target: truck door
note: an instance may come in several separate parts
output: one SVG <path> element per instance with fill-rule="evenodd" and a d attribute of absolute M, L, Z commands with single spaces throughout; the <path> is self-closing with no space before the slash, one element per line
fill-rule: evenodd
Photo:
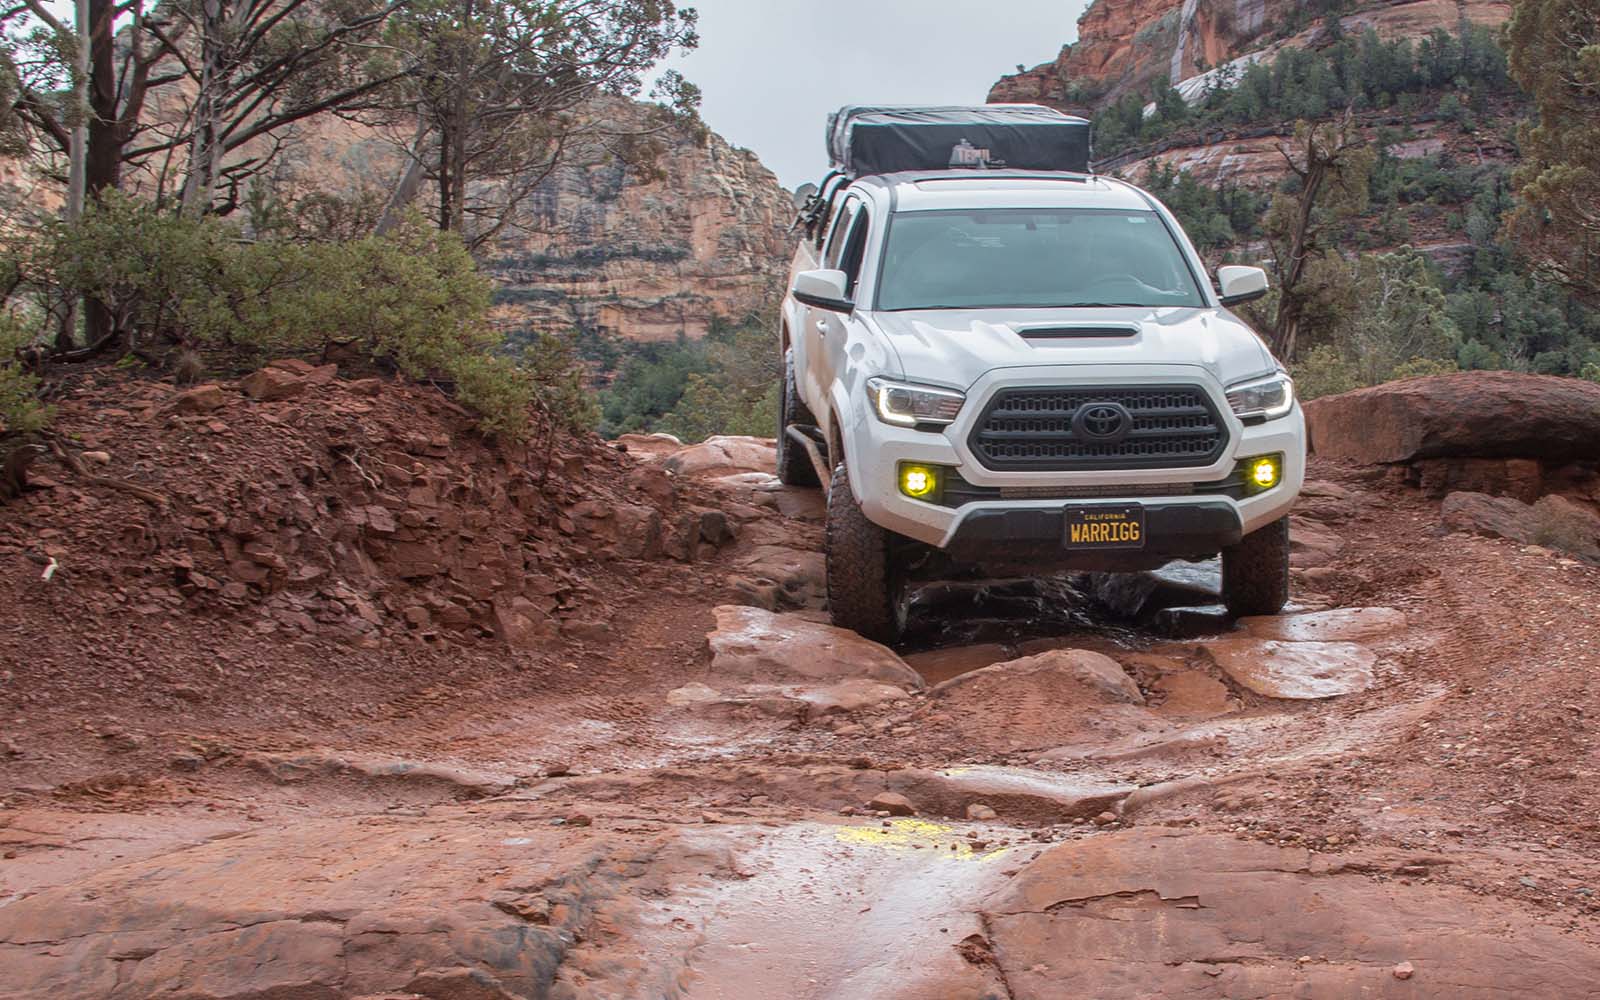
<path fill-rule="evenodd" d="M 821 268 L 845 271 L 847 277 L 847 295 L 853 298 L 858 285 L 870 225 L 869 214 L 862 199 L 851 194 L 845 201 L 830 233 L 821 264 Z M 815 392 L 811 399 L 826 400 L 835 375 L 843 366 L 847 337 L 846 316 L 825 310 L 808 309 L 806 327 L 808 340 L 807 363 Z M 828 424 L 829 418 L 820 410 L 817 417 Z"/>

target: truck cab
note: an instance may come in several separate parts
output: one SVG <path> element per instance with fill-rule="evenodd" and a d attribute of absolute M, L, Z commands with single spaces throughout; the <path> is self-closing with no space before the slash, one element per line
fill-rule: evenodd
<path fill-rule="evenodd" d="M 974 572 L 1037 575 L 1065 571 L 1133 571 L 1222 555 L 1224 601 L 1234 615 L 1275 614 L 1288 598 L 1288 515 L 1304 479 L 1306 429 L 1290 380 L 1259 337 L 1227 308 L 1266 293 L 1266 275 L 1257 268 L 1224 267 L 1212 278 L 1175 218 L 1157 200 L 1132 185 L 1083 170 L 933 168 L 834 177 L 812 200 L 811 223 L 795 254 L 779 339 L 785 368 L 779 440 L 779 478 L 828 490 L 827 576 L 834 623 L 890 643 L 900 636 L 909 584 Z"/>

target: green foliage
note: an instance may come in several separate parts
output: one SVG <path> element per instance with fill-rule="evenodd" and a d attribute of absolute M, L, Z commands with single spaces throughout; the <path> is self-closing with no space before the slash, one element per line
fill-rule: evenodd
<path fill-rule="evenodd" d="M 460 401 L 480 414 L 485 431 L 517 438 L 527 431 L 531 406 L 542 403 L 555 418 L 573 426 L 592 427 L 592 404 L 573 388 L 579 384 L 578 366 L 560 341 L 530 349 L 524 363 L 499 351 L 500 339 L 486 321 L 491 288 L 458 238 L 415 222 L 382 236 L 333 243 L 249 242 L 227 221 L 163 215 L 129 198 L 113 197 L 86 213 L 80 224 L 55 226 L 37 250 L 41 266 L 55 288 L 77 289 L 106 303 L 135 341 L 150 350 L 197 349 L 251 365 L 273 357 L 359 356 L 379 368 L 397 371 L 413 379 L 453 383 Z"/>
<path fill-rule="evenodd" d="M 1307 280 L 1319 293 L 1319 309 L 1308 311 L 1303 319 L 1320 340 L 1293 368 L 1302 394 L 1308 399 L 1401 378 L 1459 370 L 1457 362 L 1460 334 L 1447 312 L 1445 295 L 1425 257 L 1407 246 L 1391 253 L 1363 255 L 1351 262 L 1338 257 L 1327 257 Z"/>
<path fill-rule="evenodd" d="M 635 345 L 611 385 L 602 393 L 602 433 L 610 436 L 632 432 L 668 431 L 690 441 L 714 434 L 770 434 L 775 427 L 781 371 L 771 317 L 753 315 L 737 323 L 714 319 L 707 336 L 696 342 L 683 337 L 671 344 Z"/>
<path fill-rule="evenodd" d="M 27 433 L 41 429 L 48 424 L 51 414 L 49 408 L 40 403 L 36 395 L 39 380 L 23 366 L 19 353 L 31 345 L 31 338 L 23 324 L 10 313 L 0 310 L 0 434 Z"/>
<path fill-rule="evenodd" d="M 1600 217 L 1592 208 L 1600 202 L 1600 12 L 1591 0 L 1518 0 L 1506 30 L 1512 75 L 1535 102 L 1538 123 L 1523 129 L 1519 139 L 1524 157 L 1514 173 L 1519 204 L 1509 223 L 1522 249 L 1540 273 L 1572 290 L 1591 304 L 1600 305 Z"/>
<path fill-rule="evenodd" d="M 1483 96 L 1510 90 L 1506 56 L 1491 29 L 1463 20 L 1454 33 L 1439 28 L 1415 44 L 1408 39 L 1384 41 L 1370 27 L 1357 37 L 1339 34 L 1333 44 L 1318 49 L 1284 48 L 1271 60 L 1216 74 L 1199 102 L 1190 107 L 1164 79 L 1148 94 L 1127 94 L 1095 116 L 1096 154 L 1107 158 L 1134 146 L 1158 140 L 1185 126 L 1209 127 L 1302 119 L 1317 120 L 1346 107 L 1362 110 L 1390 108 L 1397 100 L 1443 89 L 1462 92 L 1440 97 L 1440 112 L 1466 129 L 1473 121 L 1469 107 L 1481 103 Z"/>
<path fill-rule="evenodd" d="M 774 332 L 776 325 L 769 317 L 753 316 L 737 326 L 714 328 L 707 336 L 708 371 L 690 375 L 682 397 L 661 422 L 661 428 L 686 441 L 701 440 L 713 434 L 770 435 L 776 427 L 782 370 Z"/>
<path fill-rule="evenodd" d="M 1291 367 L 1298 397 L 1307 400 L 1339 394 L 1361 388 L 1364 384 L 1357 373 L 1355 365 L 1331 345 L 1325 344 L 1313 348 Z"/>
<path fill-rule="evenodd" d="M 1141 186 L 1164 203 L 1173 213 L 1198 249 L 1205 253 L 1217 253 L 1242 240 L 1258 236 L 1267 201 L 1266 196 L 1248 189 L 1233 187 L 1211 188 L 1196 181 L 1193 176 L 1172 166 L 1152 161 L 1140 182 Z"/>
<path fill-rule="evenodd" d="M 601 394 L 602 421 L 599 428 L 605 436 L 658 430 L 665 416 L 677 407 L 692 377 L 709 371 L 708 345 L 703 341 L 691 341 L 681 336 L 675 343 L 630 345 L 629 354 L 611 384 Z"/>

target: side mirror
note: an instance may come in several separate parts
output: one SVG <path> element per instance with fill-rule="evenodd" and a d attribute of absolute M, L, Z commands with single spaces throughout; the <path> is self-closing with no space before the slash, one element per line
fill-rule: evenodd
<path fill-rule="evenodd" d="M 794 206 L 797 211 L 803 211 L 819 190 L 817 185 L 810 183 L 805 183 L 793 192 L 792 197 Z"/>
<path fill-rule="evenodd" d="M 1232 306 L 1260 299 L 1267 294 L 1269 284 L 1266 272 L 1262 268 L 1245 266 L 1225 266 L 1218 269 L 1217 274 L 1219 294 L 1222 305 Z"/>
<path fill-rule="evenodd" d="M 808 306 L 828 311 L 847 314 L 854 311 L 855 305 L 847 296 L 848 276 L 841 270 L 815 270 L 798 273 L 795 278 L 792 293 L 797 301 Z"/>

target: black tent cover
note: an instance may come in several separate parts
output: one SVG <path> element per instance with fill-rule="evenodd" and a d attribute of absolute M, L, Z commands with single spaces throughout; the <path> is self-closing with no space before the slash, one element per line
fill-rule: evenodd
<path fill-rule="evenodd" d="M 829 117 L 827 142 L 832 168 L 853 177 L 916 170 L 978 168 L 1089 172 L 1090 122 L 1040 105 L 1004 105 L 915 107 L 847 106 Z"/>

